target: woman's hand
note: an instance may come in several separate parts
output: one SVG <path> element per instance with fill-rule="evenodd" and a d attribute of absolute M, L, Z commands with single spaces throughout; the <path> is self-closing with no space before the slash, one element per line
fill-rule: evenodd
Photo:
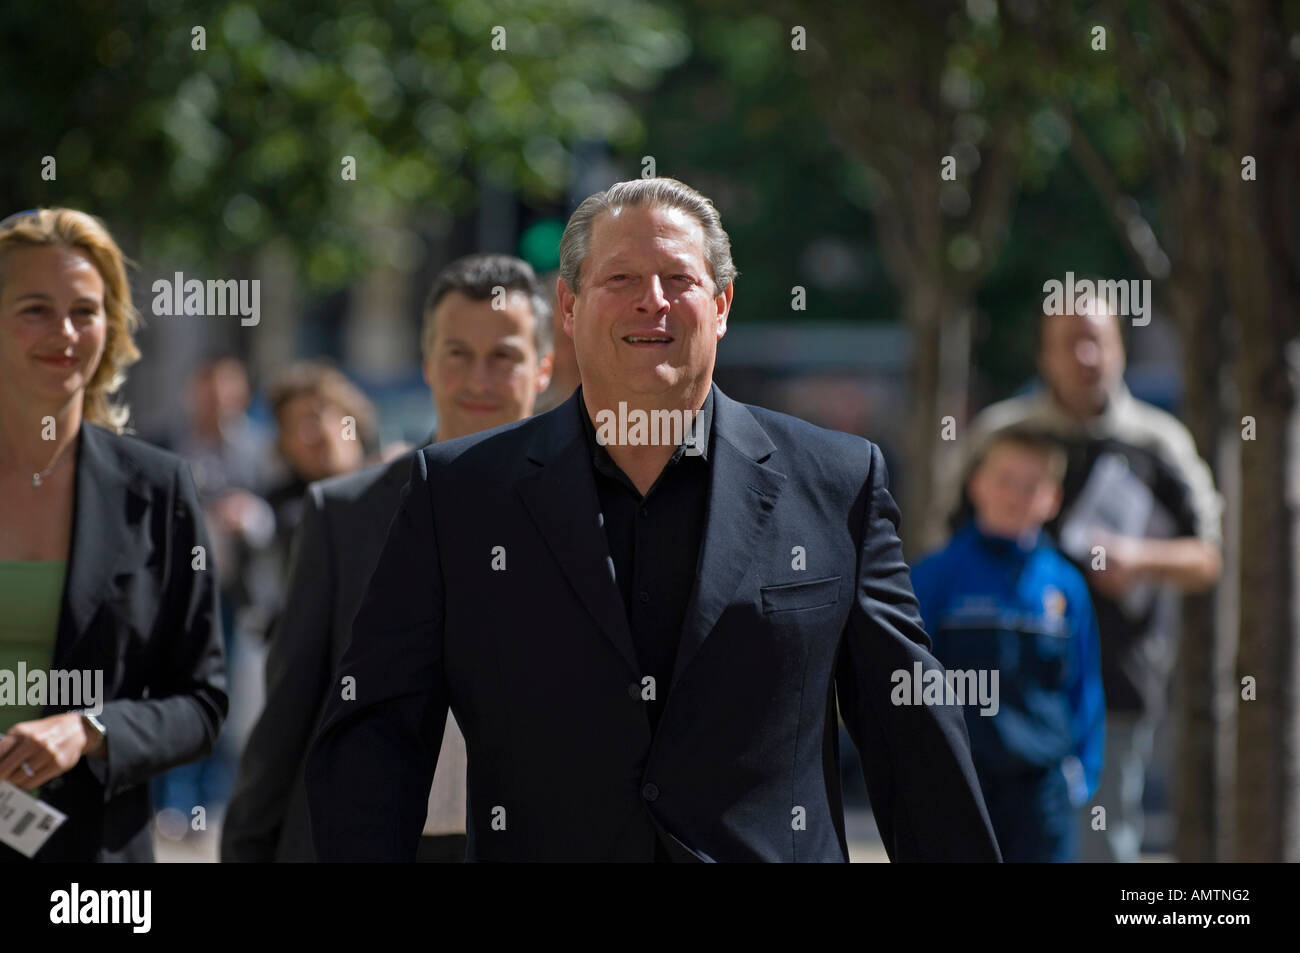
<path fill-rule="evenodd" d="M 75 766 L 94 740 L 87 730 L 79 712 L 71 712 L 20 723 L 14 726 L 0 740 L 0 780 L 8 780 L 20 789 L 29 790 L 36 788 L 63 774 Z"/>

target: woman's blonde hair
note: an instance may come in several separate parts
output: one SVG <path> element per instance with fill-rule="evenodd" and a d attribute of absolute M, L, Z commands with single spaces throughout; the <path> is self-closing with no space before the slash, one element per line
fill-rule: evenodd
<path fill-rule="evenodd" d="M 104 282 L 107 330 L 104 351 L 84 394 L 82 419 L 121 433 L 125 428 L 130 414 L 127 406 L 109 401 L 126 380 L 126 369 L 142 356 L 132 337 L 141 319 L 132 302 L 126 271 L 127 260 L 104 224 L 94 216 L 69 208 L 47 208 L 12 216 L 0 224 L 0 257 L 15 249 L 38 246 L 61 245 L 83 251 L 91 259 Z M 3 274 L 0 270 L 0 292 L 3 287 Z"/>

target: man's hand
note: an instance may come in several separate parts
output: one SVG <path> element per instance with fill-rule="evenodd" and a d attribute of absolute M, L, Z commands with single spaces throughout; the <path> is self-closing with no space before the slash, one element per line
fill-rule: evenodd
<path fill-rule="evenodd" d="M 1150 539 L 1099 533 L 1094 537 L 1093 546 L 1103 546 L 1105 553 L 1105 570 L 1089 570 L 1089 580 L 1099 591 L 1113 599 L 1121 598 L 1136 582 L 1146 580 L 1173 585 L 1184 591 L 1194 592 L 1203 591 L 1215 584 L 1222 569 L 1222 559 L 1218 547 L 1211 543 L 1194 537 L 1171 539 Z"/>
<path fill-rule="evenodd" d="M 1143 548 L 1147 540 L 1136 537 L 1120 536 L 1107 533 L 1097 533 L 1093 540 L 1093 547 L 1100 546 L 1104 551 L 1104 569 L 1088 569 L 1089 581 L 1096 589 L 1113 600 L 1119 601 L 1135 585 L 1140 582 L 1147 569 Z"/>
<path fill-rule="evenodd" d="M 41 719 L 18 723 L 0 739 L 0 780 L 8 780 L 20 789 L 32 790 L 65 773 L 75 765 L 96 739 L 87 730 L 79 713 L 69 712 Z"/>
<path fill-rule="evenodd" d="M 253 548 L 260 548 L 268 544 L 274 533 L 274 512 L 266 501 L 244 490 L 231 490 L 215 500 L 208 509 L 213 521 L 222 532 L 244 538 Z"/>

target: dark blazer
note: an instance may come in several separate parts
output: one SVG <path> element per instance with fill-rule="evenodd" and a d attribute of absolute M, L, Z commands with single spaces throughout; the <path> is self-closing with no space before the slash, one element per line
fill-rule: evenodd
<path fill-rule="evenodd" d="M 448 706 L 464 730 L 469 760 L 468 860 L 652 861 L 656 834 L 677 860 L 847 861 L 838 773 L 836 699 L 859 751 L 878 826 L 893 860 L 998 860 L 999 853 L 974 771 L 961 707 L 892 706 L 891 672 L 935 668 L 897 536 L 898 511 L 886 487 L 885 464 L 873 443 L 726 398 L 716 387 L 709 500 L 696 588 L 693 592 L 659 729 L 651 737 L 634 649 L 599 516 L 591 459 L 580 427 L 580 392 L 553 411 L 526 421 L 427 448 L 418 454 L 336 678 L 352 678 L 355 701 L 335 690 L 309 761 L 306 778 L 316 847 L 323 860 L 412 860 Z M 807 569 L 795 569 L 796 547 L 803 547 Z M 505 569 L 492 568 L 504 546 Z"/>
<path fill-rule="evenodd" d="M 133 438 L 84 422 L 79 432 L 72 539 L 52 669 L 103 670 L 104 708 L 98 717 L 107 730 L 107 759 L 82 758 L 73 769 L 43 786 L 41 797 L 69 817 L 35 856 L 38 861 L 153 861 L 152 811 L 146 781 L 211 752 L 227 712 L 225 664 L 211 548 L 188 466 L 178 457 Z M 194 569 L 194 546 L 204 547 L 207 569 Z M 50 706 L 42 714 L 47 717 L 69 709 Z M 6 847 L 7 859 L 22 858 Z"/>
<path fill-rule="evenodd" d="M 387 530 L 410 471 L 412 454 L 392 462 L 310 485 L 304 497 L 301 522 L 294 539 L 284 608 L 272 632 L 266 663 L 265 707 L 245 746 L 235 790 L 222 827 L 221 857 L 224 862 L 315 861 L 303 775 L 309 744 L 318 725 L 332 675 L 350 639 L 351 624 L 383 546 Z"/>

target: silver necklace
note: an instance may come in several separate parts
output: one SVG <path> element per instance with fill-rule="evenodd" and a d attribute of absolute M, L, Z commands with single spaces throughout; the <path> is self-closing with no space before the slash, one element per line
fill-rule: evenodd
<path fill-rule="evenodd" d="M 63 458 L 63 454 L 67 447 L 67 443 L 57 451 L 49 464 L 45 469 L 32 474 L 32 486 L 34 489 L 39 488 L 43 485 L 43 481 L 48 478 Z"/>
<path fill-rule="evenodd" d="M 63 450 L 67 448 L 65 447 L 58 450 L 55 455 L 55 458 L 47 468 L 32 475 L 32 484 L 33 488 L 40 488 L 44 479 L 49 477 L 62 458 Z"/>

